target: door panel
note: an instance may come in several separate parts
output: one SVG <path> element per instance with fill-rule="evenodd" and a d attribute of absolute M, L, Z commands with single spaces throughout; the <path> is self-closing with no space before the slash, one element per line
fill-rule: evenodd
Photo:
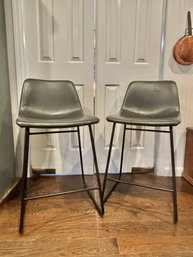
<path fill-rule="evenodd" d="M 93 61 L 94 51 L 93 45 L 94 39 L 94 12 L 93 1 L 87 0 L 22 0 L 24 25 L 25 49 L 26 73 L 26 77 L 49 79 L 63 79 L 72 80 L 75 84 L 82 103 L 88 113 L 93 113 L 93 73 L 94 59 Z M 56 168 L 58 173 L 78 173 L 80 172 L 77 140 L 74 135 L 67 134 L 51 135 L 43 135 L 35 137 L 31 137 L 31 162 L 33 168 Z M 92 162 L 92 158 L 90 155 L 90 141 L 87 135 L 88 131 L 81 130 L 81 136 L 83 140 L 82 147 L 86 165 L 85 169 L 87 173 L 93 173 Z"/>
<path fill-rule="evenodd" d="M 112 124 L 106 122 L 105 117 L 116 112 L 120 108 L 129 82 L 136 80 L 157 80 L 159 73 L 159 59 L 161 36 L 161 25 L 163 1 L 159 0 L 155 1 L 151 0 L 97 0 L 97 49 L 96 85 L 96 113 L 101 119 L 100 125 L 96 127 L 96 142 L 100 156 L 100 172 L 105 170 L 106 159 Z M 143 132 L 128 131 L 126 140 L 125 163 L 123 170 L 127 171 L 134 167 L 150 167 L 154 166 L 154 144 L 152 138 L 153 135 Z M 112 155 L 113 164 L 109 171 L 113 172 L 117 172 L 117 160 L 120 159 L 120 141 L 122 133 L 119 126 L 115 138 Z"/>
<path fill-rule="evenodd" d="M 26 59 L 21 63 L 25 68 L 25 78 L 29 77 L 47 79 L 65 79 L 72 80 L 75 84 L 83 106 L 90 113 L 95 113 L 100 119 L 100 124 L 96 124 L 95 135 L 100 171 L 104 171 L 106 162 L 107 152 L 110 137 L 111 125 L 105 121 L 105 117 L 119 109 L 129 82 L 133 80 L 158 79 L 159 69 L 159 61 L 163 0 L 42 0 L 18 0 L 22 8 L 23 34 L 19 41 L 24 42 L 23 55 Z M 31 156 L 33 168 L 56 168 L 58 173 L 80 173 L 77 139 L 73 136 L 59 134 L 59 136 L 53 135 L 35 136 L 31 141 Z M 124 168 L 125 171 L 134 166 L 150 167 L 154 165 L 153 153 L 155 148 L 150 134 L 142 132 L 127 132 L 127 139 L 126 160 Z M 87 135 L 88 131 L 82 130 L 81 134 L 83 141 L 82 147 L 87 173 L 93 173 L 92 160 L 90 153 L 90 141 Z M 116 161 L 120 156 L 120 146 L 121 132 L 119 127 L 115 137 L 113 152 L 113 166 L 111 171 L 117 171 Z M 96 47 L 94 47 L 94 35 L 96 31 Z M 94 24 L 95 14 L 94 9 L 96 5 L 96 24 Z M 96 96 L 94 100 L 94 89 Z"/>

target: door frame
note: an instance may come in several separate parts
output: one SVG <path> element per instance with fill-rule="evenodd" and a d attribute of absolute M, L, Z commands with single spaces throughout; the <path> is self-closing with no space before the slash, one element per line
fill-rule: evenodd
<path fill-rule="evenodd" d="M 4 0 L 6 28 L 8 61 L 9 69 L 10 94 L 11 98 L 12 121 L 13 127 L 14 151 L 15 159 L 16 177 L 20 177 L 22 173 L 22 141 L 21 132 L 19 128 L 16 124 L 16 120 L 18 113 L 18 109 L 21 89 L 22 88 L 18 86 L 22 84 L 24 78 L 25 70 L 24 65 L 23 44 L 19 44 L 19 38 L 23 36 L 21 29 L 22 19 L 22 12 L 21 14 L 22 9 L 18 1 Z M 21 67 L 18 72 L 17 67 Z M 16 26 L 13 25 L 15 22 Z"/>

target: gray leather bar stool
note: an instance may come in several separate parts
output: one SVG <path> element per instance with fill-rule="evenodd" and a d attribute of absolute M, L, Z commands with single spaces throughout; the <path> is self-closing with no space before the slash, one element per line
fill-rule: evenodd
<path fill-rule="evenodd" d="M 165 191 L 172 192 L 173 198 L 173 217 L 174 223 L 177 223 L 178 219 L 176 185 L 174 152 L 173 133 L 173 127 L 178 125 L 181 122 L 180 117 L 180 110 L 178 92 L 176 83 L 172 81 L 134 81 L 129 84 L 121 109 L 117 114 L 108 116 L 107 121 L 113 123 L 106 168 L 103 185 L 103 202 L 105 203 L 118 184 L 121 183 Z M 171 158 L 172 174 L 172 189 L 162 188 L 149 185 L 134 183 L 125 179 L 121 179 L 122 171 L 126 130 L 136 130 L 152 132 L 169 133 L 170 137 Z M 113 142 L 116 125 L 118 123 L 123 125 L 123 135 L 121 155 L 119 174 L 117 179 L 113 178 L 109 173 L 109 167 Z M 107 194 L 105 191 L 107 180 L 113 181 L 114 183 Z M 154 129 L 148 129 L 148 126 L 156 128 Z M 160 129 L 162 127 L 169 128 L 167 129 Z"/>
<path fill-rule="evenodd" d="M 25 206 L 27 201 L 46 197 L 86 191 L 93 202 L 99 214 L 103 216 L 104 210 L 103 212 L 102 192 L 95 147 L 91 125 L 100 122 L 97 117 L 85 114 L 83 110 L 74 85 L 72 81 L 56 81 L 33 79 L 28 79 L 24 81 L 21 97 L 18 117 L 16 123 L 21 127 L 25 128 L 24 156 L 23 161 L 22 190 L 19 232 L 22 233 L 24 225 Z M 69 133 L 67 132 L 77 133 L 79 146 L 80 161 L 83 185 L 83 188 L 77 189 L 73 191 L 69 191 L 46 195 L 29 197 L 27 195 L 27 173 L 28 163 L 29 141 L 30 135 L 53 133 Z M 85 180 L 81 147 L 81 138 L 79 128 L 82 126 L 88 126 L 89 130 L 91 143 L 94 159 L 97 183 L 97 186 L 93 187 L 88 186 Z M 91 193 L 90 190 L 98 190 L 100 201 L 99 205 Z M 43 129 L 52 129 L 51 131 L 43 132 L 31 132 L 30 128 Z M 58 131 L 59 130 L 54 131 L 53 129 L 63 129 Z M 71 130 L 67 130 L 67 128 L 74 128 Z"/>

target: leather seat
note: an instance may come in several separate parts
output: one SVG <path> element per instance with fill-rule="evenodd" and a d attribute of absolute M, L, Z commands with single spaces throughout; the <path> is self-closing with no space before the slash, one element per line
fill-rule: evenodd
<path fill-rule="evenodd" d="M 99 122 L 99 118 L 84 113 L 76 91 L 74 86 L 71 81 L 54 81 L 31 79 L 27 79 L 24 83 L 22 94 L 22 99 L 19 112 L 18 118 L 16 122 L 20 127 L 43 128 L 61 128 L 78 126 L 82 126 L 91 124 L 95 124 Z"/>
<path fill-rule="evenodd" d="M 179 106 L 178 93 L 176 89 L 175 83 L 171 81 L 136 81 L 130 83 L 127 90 L 121 109 L 117 114 L 108 116 L 106 121 L 132 125 L 157 126 L 170 126 L 168 125 L 177 126 L 180 122 L 180 111 Z"/>

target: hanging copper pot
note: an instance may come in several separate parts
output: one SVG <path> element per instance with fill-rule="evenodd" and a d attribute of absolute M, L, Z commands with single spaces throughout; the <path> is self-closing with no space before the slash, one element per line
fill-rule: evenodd
<path fill-rule="evenodd" d="M 176 61 L 177 62 L 182 65 L 189 65 L 193 64 L 193 39 L 192 30 L 191 17 L 191 13 L 189 12 L 187 13 L 188 23 L 188 27 L 185 32 L 185 35 L 177 41 L 177 42 L 174 47 L 173 51 L 173 55 Z"/>

